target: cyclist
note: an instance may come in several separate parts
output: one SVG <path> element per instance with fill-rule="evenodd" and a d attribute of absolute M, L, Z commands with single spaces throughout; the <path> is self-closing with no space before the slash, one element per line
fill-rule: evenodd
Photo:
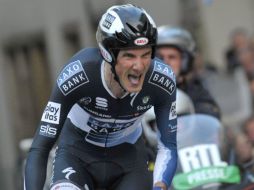
<path fill-rule="evenodd" d="M 81 190 L 93 190 L 99 188 L 122 190 L 166 190 L 170 185 L 176 169 L 177 161 L 176 134 L 177 118 L 176 111 L 176 85 L 175 76 L 170 66 L 164 64 L 161 60 L 154 58 L 157 35 L 157 31 L 154 21 L 144 9 L 133 5 L 129 4 L 110 7 L 102 17 L 98 26 L 96 37 L 99 48 L 85 48 L 72 57 L 60 73 L 43 114 L 28 156 L 25 174 L 25 190 L 42 190 L 45 179 L 47 160 L 50 150 L 57 141 L 57 147 L 53 170 L 51 190 L 70 189 Z M 154 105 L 159 133 L 159 149 L 155 165 L 153 183 L 149 179 L 149 172 L 147 168 L 147 154 L 144 147 L 141 122 L 143 114 Z"/>
<path fill-rule="evenodd" d="M 161 59 L 167 64 L 171 66 L 176 76 L 177 83 L 177 87 L 182 90 L 189 95 L 194 104 L 195 112 L 198 113 L 203 113 L 212 115 L 220 119 L 220 110 L 217 104 L 209 92 L 203 85 L 201 79 L 195 75 L 194 70 L 194 63 L 196 55 L 196 46 L 191 34 L 186 30 L 182 28 L 178 27 L 174 27 L 166 25 L 158 27 L 158 38 L 156 51 L 156 55 Z"/>

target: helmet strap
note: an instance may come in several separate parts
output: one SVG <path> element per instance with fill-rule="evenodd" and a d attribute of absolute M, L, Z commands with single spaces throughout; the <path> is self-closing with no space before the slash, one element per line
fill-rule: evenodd
<path fill-rule="evenodd" d="M 180 75 L 185 75 L 189 73 L 193 68 L 193 57 L 189 54 L 185 52 L 182 52 L 182 57 L 181 68 Z"/>
<path fill-rule="evenodd" d="M 116 75 L 115 65 L 111 64 L 111 70 L 114 75 L 114 80 L 116 80 L 122 89 L 126 92 L 126 91 L 122 85 L 119 78 L 117 74 Z"/>
<path fill-rule="evenodd" d="M 115 82 L 116 80 L 120 86 L 124 91 L 125 93 L 126 91 L 122 85 L 118 76 L 115 69 L 117 57 L 119 53 L 119 49 L 112 49 L 114 50 L 110 50 L 112 51 L 111 55 L 113 59 L 111 63 L 110 62 L 111 66 L 111 70 L 114 75 Z"/>

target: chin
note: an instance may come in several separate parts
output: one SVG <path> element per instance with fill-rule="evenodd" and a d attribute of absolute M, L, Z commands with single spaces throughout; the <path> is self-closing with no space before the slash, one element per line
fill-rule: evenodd
<path fill-rule="evenodd" d="M 139 86 L 137 87 L 127 87 L 126 90 L 130 93 L 136 93 L 140 91 L 141 91 L 142 87 L 143 86 Z"/>

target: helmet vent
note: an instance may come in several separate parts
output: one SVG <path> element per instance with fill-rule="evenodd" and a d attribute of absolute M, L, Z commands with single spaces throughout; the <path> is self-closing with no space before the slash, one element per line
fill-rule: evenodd
<path fill-rule="evenodd" d="M 125 40 L 128 39 L 126 40 L 131 40 L 131 38 L 129 34 L 127 34 L 129 33 L 124 30 L 121 31 L 123 32 L 117 32 L 115 33 L 116 37 L 116 39 L 122 43 L 126 44 L 129 43 Z"/>
<path fill-rule="evenodd" d="M 133 33 L 135 34 L 139 33 L 139 30 L 131 25 L 132 24 L 127 23 L 126 24 Z"/>

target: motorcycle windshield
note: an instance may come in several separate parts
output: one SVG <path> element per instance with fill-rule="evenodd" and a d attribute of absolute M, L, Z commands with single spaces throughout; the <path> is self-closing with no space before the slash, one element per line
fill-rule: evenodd
<path fill-rule="evenodd" d="M 178 117 L 178 130 L 177 134 L 178 152 L 178 165 L 176 174 L 173 180 L 173 185 L 174 189 L 180 190 L 201 189 L 219 189 L 220 184 L 232 184 L 240 182 L 240 178 L 239 169 L 235 166 L 226 164 L 228 162 L 223 161 L 221 156 L 222 146 L 224 141 L 223 138 L 223 129 L 220 121 L 214 117 L 208 115 L 200 114 L 192 114 L 194 115 L 189 115 Z"/>

